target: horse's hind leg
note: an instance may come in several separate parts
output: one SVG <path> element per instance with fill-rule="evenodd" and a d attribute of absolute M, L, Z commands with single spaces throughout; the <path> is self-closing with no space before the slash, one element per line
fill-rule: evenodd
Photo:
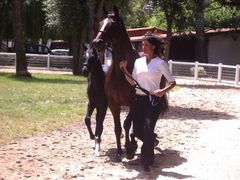
<path fill-rule="evenodd" d="M 129 139 L 129 133 L 131 128 L 133 124 L 133 120 L 134 116 L 133 115 L 133 110 L 132 112 L 130 108 L 130 111 L 127 116 L 127 117 L 124 122 L 125 136 L 125 144 L 126 158 L 129 159 L 133 159 L 136 151 L 137 149 L 137 143 L 135 139 L 134 133 L 132 132 L 130 136 L 131 138 L 131 142 Z"/>
<path fill-rule="evenodd" d="M 110 109 L 112 113 L 114 122 L 114 130 L 116 138 L 117 146 L 117 148 L 116 161 L 120 162 L 122 160 L 122 156 L 121 139 L 122 129 L 120 119 L 120 112 L 121 110 L 119 106 L 114 106 L 109 104 Z"/>
<path fill-rule="evenodd" d="M 85 120 L 85 123 L 87 127 L 90 137 L 90 139 L 94 140 L 92 139 L 94 139 L 94 135 L 91 128 L 91 116 L 94 110 L 95 106 L 90 102 L 89 101 L 87 108 L 87 113 L 84 120 Z"/>

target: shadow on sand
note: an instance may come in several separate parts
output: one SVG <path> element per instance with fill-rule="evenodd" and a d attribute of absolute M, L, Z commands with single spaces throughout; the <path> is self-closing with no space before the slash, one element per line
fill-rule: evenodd
<path fill-rule="evenodd" d="M 186 175 L 175 172 L 164 171 L 164 169 L 168 168 L 172 168 L 180 165 L 187 161 L 187 159 L 183 157 L 181 157 L 179 151 L 174 150 L 170 149 L 161 150 L 158 146 L 156 149 L 155 147 L 155 157 L 154 164 L 151 168 L 151 172 L 145 172 L 142 167 L 141 162 L 141 156 L 140 154 L 136 154 L 134 159 L 129 161 L 123 161 L 122 164 L 129 170 L 134 170 L 139 172 L 137 176 L 130 179 L 158 179 L 160 175 L 161 176 L 170 177 L 177 179 L 182 179 L 194 177 L 190 175 Z M 116 162 L 115 159 L 116 149 L 110 149 L 106 152 L 106 156 L 110 157 L 109 158 L 109 162 Z M 123 179 L 127 179 L 129 178 L 125 178 Z"/>
<path fill-rule="evenodd" d="M 189 108 L 177 106 L 170 106 L 169 109 L 169 113 L 163 118 L 166 119 L 172 119 L 185 120 L 189 119 L 202 120 L 211 120 L 215 121 L 220 119 L 224 119 L 226 120 L 231 119 L 235 119 L 238 117 L 228 114 L 228 112 L 218 112 L 210 110 L 205 110 L 197 108 Z M 220 117 L 222 118 L 219 118 Z"/>

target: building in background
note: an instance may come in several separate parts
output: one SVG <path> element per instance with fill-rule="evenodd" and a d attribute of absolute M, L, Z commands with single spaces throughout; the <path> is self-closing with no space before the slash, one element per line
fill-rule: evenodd
<path fill-rule="evenodd" d="M 221 63 L 231 65 L 235 65 L 240 64 L 240 28 L 235 29 L 231 28 L 222 28 L 220 29 L 210 30 L 205 33 L 207 49 L 207 58 L 206 62 L 209 63 L 216 64 Z M 196 39 L 195 32 L 188 33 L 174 33 L 171 42 L 169 58 L 176 61 L 190 62 L 194 62 L 196 58 Z M 148 32 L 150 32 L 154 34 L 160 38 L 166 38 L 166 31 L 154 27 L 152 28 L 140 28 L 128 29 L 127 31 L 131 41 L 135 49 L 139 52 L 141 52 L 141 44 L 143 36 Z"/>

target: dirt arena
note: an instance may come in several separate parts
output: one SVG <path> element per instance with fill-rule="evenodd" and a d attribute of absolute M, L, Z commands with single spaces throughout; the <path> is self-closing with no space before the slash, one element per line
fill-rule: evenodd
<path fill-rule="evenodd" d="M 173 91 L 169 95 L 170 110 L 164 117 L 157 122 L 156 131 L 160 142 L 155 151 L 155 162 L 150 172 L 144 172 L 140 163 L 140 152 L 141 142 L 138 140 L 138 150 L 134 159 L 129 161 L 125 157 L 120 163 L 114 161 L 116 146 L 112 116 L 109 110 L 104 123 L 104 129 L 102 137 L 101 152 L 99 157 L 94 157 L 94 152 L 91 148 L 91 144 L 86 127 L 82 120 L 75 124 L 58 130 L 51 133 L 43 134 L 14 141 L 8 144 L 0 146 L 0 180 L 39 179 L 49 180 L 72 179 L 100 180 L 101 179 L 109 180 L 116 179 L 159 179 L 163 180 L 174 179 L 220 180 L 238 180 L 240 175 L 240 89 L 224 85 L 216 85 L 215 83 L 199 81 L 195 82 L 191 80 L 177 79 L 177 82 L 180 87 Z M 126 116 L 126 112 L 122 112 L 122 120 Z M 122 146 L 124 143 L 124 139 L 122 139 Z"/>

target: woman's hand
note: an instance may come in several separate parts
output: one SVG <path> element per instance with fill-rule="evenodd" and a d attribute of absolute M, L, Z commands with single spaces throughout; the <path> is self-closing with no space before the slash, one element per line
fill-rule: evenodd
<path fill-rule="evenodd" d="M 160 89 L 153 91 L 153 94 L 156 96 L 161 97 L 165 94 L 165 90 L 161 89 Z"/>
<path fill-rule="evenodd" d="M 168 83 L 166 87 L 162 89 L 158 89 L 154 91 L 153 90 L 153 94 L 159 97 L 161 97 L 166 93 L 172 89 L 176 86 L 176 82 L 174 81 L 169 83 Z"/>
<path fill-rule="evenodd" d="M 121 70 L 125 71 L 126 69 L 127 64 L 127 60 L 122 60 L 121 62 L 120 60 L 119 66 Z"/>

